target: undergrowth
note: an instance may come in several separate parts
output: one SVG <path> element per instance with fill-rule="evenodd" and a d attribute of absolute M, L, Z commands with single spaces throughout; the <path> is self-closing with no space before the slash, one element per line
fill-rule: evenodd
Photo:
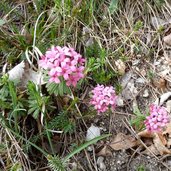
<path fill-rule="evenodd" d="M 2 137 L 0 141 L 1 165 L 1 169 L 14 171 L 23 170 L 32 170 L 48 166 L 52 170 L 58 170 L 62 171 L 66 169 L 68 162 L 63 160 L 72 158 L 74 160 L 73 156 L 86 148 L 90 145 L 107 136 L 103 136 L 79 147 L 72 153 L 68 149 L 73 142 L 79 145 L 84 142 L 79 137 L 87 128 L 86 122 L 89 122 L 89 118 L 84 117 L 81 112 L 83 107 L 85 116 L 90 113 L 88 106 L 87 89 L 97 84 L 114 85 L 118 94 L 122 91 L 122 87 L 118 81 L 121 76 L 117 67 L 115 61 L 120 60 L 125 64 L 126 70 L 130 67 L 132 59 L 139 55 L 145 59 L 151 60 L 154 54 L 155 42 L 161 42 L 160 37 L 163 31 L 152 27 L 150 22 L 150 18 L 158 15 L 169 8 L 168 3 L 164 0 L 146 0 L 142 2 L 138 0 L 134 1 L 116 0 L 107 1 L 103 0 L 77 1 L 66 0 L 24 1 L 12 1 L 1 0 L 0 5 L 0 66 L 2 71 L 0 81 L 0 128 Z M 20 87 L 17 80 L 13 81 L 9 80 L 7 72 L 23 60 L 36 72 L 40 70 L 38 64 L 40 53 L 44 54 L 51 45 L 68 46 L 73 47 L 85 57 L 86 61 L 85 78 L 79 81 L 77 87 L 73 88 L 69 88 L 63 80 L 61 84 L 49 83 L 42 85 L 29 81 L 25 87 Z M 137 115 L 136 119 L 132 120 L 132 124 L 142 129 L 140 123 L 145 119 L 138 109 L 135 113 Z M 147 46 L 144 40 L 144 35 L 146 31 L 152 34 L 152 43 Z M 54 142 L 59 142 L 58 146 L 59 150 L 54 149 Z M 139 167 L 138 170 L 143 170 L 143 167 Z M 159 49 L 162 48 L 159 43 Z M 154 30 L 151 33 L 150 29 Z"/>

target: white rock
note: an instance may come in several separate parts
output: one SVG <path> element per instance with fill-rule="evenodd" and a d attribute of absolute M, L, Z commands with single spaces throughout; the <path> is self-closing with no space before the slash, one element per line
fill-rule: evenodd
<path fill-rule="evenodd" d="M 141 60 L 137 59 L 133 61 L 132 64 L 134 66 L 139 64 L 141 62 L 139 61 Z"/>
<path fill-rule="evenodd" d="M 92 124 L 90 128 L 88 128 L 86 137 L 86 141 L 89 141 L 99 136 L 100 136 L 100 128 L 98 127 L 96 127 L 93 125 Z"/>
<path fill-rule="evenodd" d="M 128 83 L 133 75 L 132 71 L 127 72 L 124 76 L 123 76 L 121 80 L 121 84 L 122 88 L 125 88 Z"/>
<path fill-rule="evenodd" d="M 136 83 L 146 84 L 144 83 L 146 82 L 144 78 L 139 77 L 136 81 Z"/>
<path fill-rule="evenodd" d="M 93 151 L 93 147 L 92 146 L 88 146 L 87 149 L 90 153 L 91 152 Z"/>
<path fill-rule="evenodd" d="M 99 156 L 97 160 L 97 164 L 99 164 L 104 161 L 104 157 L 100 156 Z"/>
<path fill-rule="evenodd" d="M 145 89 L 143 96 L 144 97 L 148 97 L 149 95 L 148 89 Z"/>
<path fill-rule="evenodd" d="M 12 69 L 8 72 L 9 76 L 9 80 L 13 81 L 16 80 L 20 80 L 22 77 L 24 73 L 24 69 L 25 65 L 24 61 L 23 61 L 17 65 Z"/>
<path fill-rule="evenodd" d="M 154 64 L 156 66 L 160 65 L 161 63 L 161 61 L 155 61 Z"/>
<path fill-rule="evenodd" d="M 136 87 L 134 85 L 134 80 L 130 80 L 125 89 L 123 89 L 122 94 L 123 98 L 127 100 L 131 100 L 134 99 L 138 92 Z"/>
<path fill-rule="evenodd" d="M 41 72 L 36 72 L 30 68 L 27 68 L 25 62 L 23 61 L 17 65 L 12 69 L 9 71 L 8 72 L 9 76 L 9 80 L 13 81 L 16 80 L 20 83 L 19 86 L 25 87 L 27 85 L 28 81 L 32 81 L 37 85 L 41 85 L 45 83 L 43 80 L 43 76 Z"/>
<path fill-rule="evenodd" d="M 97 163 L 98 167 L 99 165 L 99 169 L 101 169 L 103 171 L 107 170 L 106 169 L 106 167 L 104 163 L 104 157 L 100 156 L 99 158 L 98 156 Z"/>
<path fill-rule="evenodd" d="M 121 96 L 118 96 L 117 100 L 116 101 L 117 106 L 121 107 L 124 106 L 124 102 Z"/>

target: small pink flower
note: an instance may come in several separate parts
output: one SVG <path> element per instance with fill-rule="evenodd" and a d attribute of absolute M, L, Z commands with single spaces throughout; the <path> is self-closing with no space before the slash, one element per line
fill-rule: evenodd
<path fill-rule="evenodd" d="M 92 91 L 92 97 L 90 101 L 90 105 L 91 103 L 97 111 L 99 115 L 99 113 L 101 113 L 106 112 L 109 107 L 112 107 L 110 108 L 115 109 L 116 105 L 116 102 L 117 96 L 116 96 L 114 88 L 112 86 L 108 87 L 110 86 L 105 87 L 102 85 L 97 85 Z"/>
<path fill-rule="evenodd" d="M 63 78 L 68 86 L 72 86 L 71 85 L 75 87 L 80 79 L 84 77 L 84 68 L 85 59 L 78 53 L 72 48 L 56 46 L 57 47 L 53 47 L 46 52 L 45 55 L 42 56 L 40 62 L 39 60 L 39 65 L 44 69 L 45 69 L 49 71 L 48 74 L 50 77 L 50 82 L 54 82 L 58 84 L 60 83 L 60 77 L 64 77 Z"/>
<path fill-rule="evenodd" d="M 158 106 L 158 105 L 153 104 L 151 105 L 150 106 L 150 115 L 146 117 L 146 120 L 144 122 L 146 127 L 148 131 L 154 132 L 157 131 L 161 131 L 163 127 L 165 127 L 168 122 L 169 122 L 169 118 L 168 113 L 165 107 Z"/>

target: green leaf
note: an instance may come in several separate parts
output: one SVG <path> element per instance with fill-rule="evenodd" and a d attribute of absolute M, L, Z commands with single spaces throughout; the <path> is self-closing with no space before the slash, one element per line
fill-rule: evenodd
<path fill-rule="evenodd" d="M 14 164 L 13 165 L 10 169 L 10 171 L 22 171 L 22 164 L 17 162 Z"/>
<path fill-rule="evenodd" d="M 17 104 L 17 100 L 16 87 L 15 87 L 13 82 L 11 81 L 9 81 L 8 85 L 9 83 L 9 89 L 10 95 L 12 99 L 13 108 L 15 108 Z"/>
<path fill-rule="evenodd" d="M 136 126 L 137 129 L 141 130 L 143 127 L 143 123 L 146 118 L 147 117 L 143 114 L 141 112 L 137 106 L 135 108 L 134 106 L 133 113 L 137 116 L 135 118 L 130 120 L 130 124 Z"/>
<path fill-rule="evenodd" d="M 112 14 L 118 10 L 118 0 L 111 0 L 109 7 L 109 10 L 111 14 Z"/>
<path fill-rule="evenodd" d="M 84 149 L 88 147 L 88 146 L 93 144 L 100 140 L 108 137 L 112 135 L 111 134 L 107 134 L 105 135 L 99 136 L 83 144 L 77 148 L 72 152 L 64 158 L 64 162 L 65 162 L 75 155 L 76 154 L 83 150 Z"/>
<path fill-rule="evenodd" d="M 133 113 L 138 116 L 142 116 L 142 114 L 138 107 L 136 105 L 133 109 Z"/>
<path fill-rule="evenodd" d="M 51 170 L 56 171 L 66 171 L 65 164 L 61 158 L 57 156 L 53 156 L 49 155 L 47 156 L 48 164 Z"/>
<path fill-rule="evenodd" d="M 8 102 L 6 102 L 1 99 L 0 100 L 0 108 L 5 109 L 11 109 L 10 105 L 12 105 Z"/>
<path fill-rule="evenodd" d="M 49 122 L 47 125 L 47 128 L 50 129 L 57 129 L 62 130 L 65 132 L 63 133 L 73 132 L 74 128 L 74 122 L 70 120 L 66 111 L 62 111 L 50 121 Z"/>
<path fill-rule="evenodd" d="M 39 113 L 40 111 L 38 107 L 34 112 L 33 115 L 34 119 L 38 119 Z"/>
<path fill-rule="evenodd" d="M 50 94 L 55 94 L 57 97 L 58 95 L 63 96 L 65 94 L 69 94 L 70 92 L 69 88 L 66 84 L 65 81 L 61 81 L 61 83 L 59 84 L 53 83 L 55 82 L 49 83 L 46 85 L 47 90 L 49 93 Z"/>

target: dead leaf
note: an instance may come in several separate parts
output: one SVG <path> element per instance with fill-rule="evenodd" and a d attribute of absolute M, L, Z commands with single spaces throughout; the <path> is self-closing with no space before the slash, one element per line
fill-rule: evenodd
<path fill-rule="evenodd" d="M 112 153 L 108 147 L 109 146 L 105 146 L 96 154 L 99 156 L 112 156 Z"/>
<path fill-rule="evenodd" d="M 167 124 L 166 129 L 163 133 L 164 137 L 165 136 L 167 140 L 167 147 L 170 148 L 171 146 L 171 122 Z"/>
<path fill-rule="evenodd" d="M 149 156 L 153 156 L 152 153 L 156 155 L 159 155 L 160 154 L 156 147 L 155 147 L 153 143 L 152 145 L 148 147 L 149 148 L 145 150 L 141 153 L 144 154 L 145 154 Z"/>
<path fill-rule="evenodd" d="M 164 146 L 168 143 L 167 142 L 165 138 L 162 133 L 156 133 L 158 137 L 159 137 L 161 141 Z"/>
<path fill-rule="evenodd" d="M 154 144 L 154 145 L 158 151 L 159 151 L 160 155 L 169 154 L 171 154 L 171 150 L 169 150 L 163 143 L 163 139 L 165 138 L 160 135 L 156 133 L 155 132 L 155 136 L 153 140 Z"/>
<path fill-rule="evenodd" d="M 139 133 L 138 134 L 138 135 L 141 139 L 142 137 L 145 138 L 151 138 L 153 143 L 153 144 L 149 146 L 150 152 L 147 148 L 143 153 L 151 156 L 152 154 L 151 155 L 150 151 L 155 154 L 158 155 L 158 154 L 162 155 L 167 154 L 171 154 L 171 150 L 167 148 L 168 146 L 168 141 L 165 137 L 164 134 L 168 132 L 165 132 L 167 131 L 163 132 L 163 134 L 158 132 L 159 133 L 152 133 L 146 130 L 144 130 Z M 171 141 L 169 141 L 169 143 L 170 145 Z M 169 128 L 168 129 L 171 131 Z M 171 126 L 170 127 L 171 129 Z"/>
<path fill-rule="evenodd" d="M 163 135 L 164 135 L 168 134 L 170 138 L 171 136 L 171 122 L 170 122 L 166 125 L 166 129 L 163 133 Z"/>
<path fill-rule="evenodd" d="M 167 140 L 167 147 L 170 148 L 171 146 L 171 138 L 170 136 Z"/>
<path fill-rule="evenodd" d="M 115 64 L 117 68 L 117 71 L 120 73 L 118 74 L 124 75 L 125 73 L 125 71 L 126 67 L 124 62 L 120 59 L 116 61 L 115 60 Z"/>
<path fill-rule="evenodd" d="M 117 150 L 129 149 L 129 148 L 137 146 L 139 143 L 139 141 L 135 139 L 135 138 L 130 135 L 126 135 L 122 133 L 118 133 L 111 143 L 109 145 L 112 149 Z"/>
<path fill-rule="evenodd" d="M 163 40 L 167 45 L 171 46 L 171 34 L 168 35 L 163 38 Z"/>
<path fill-rule="evenodd" d="M 156 87 L 162 90 L 165 90 L 166 89 L 166 85 L 167 81 L 163 78 L 157 79 L 159 78 L 153 78 L 152 80 L 152 84 Z"/>
<path fill-rule="evenodd" d="M 146 129 L 138 133 L 139 138 L 140 137 L 149 138 L 153 138 L 154 137 L 154 133 L 150 132 Z"/>

